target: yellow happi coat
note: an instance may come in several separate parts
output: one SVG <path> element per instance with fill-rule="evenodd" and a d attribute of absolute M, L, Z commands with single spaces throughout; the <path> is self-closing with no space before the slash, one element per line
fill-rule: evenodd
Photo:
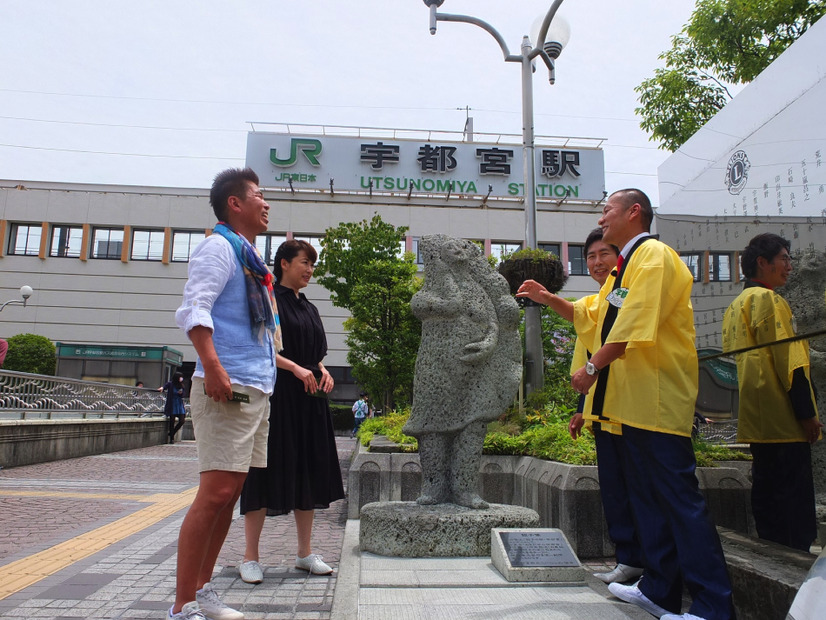
<path fill-rule="evenodd" d="M 640 245 L 629 258 L 623 276 L 622 289 L 628 290 L 606 343 L 627 343 L 625 355 L 611 363 L 602 416 L 609 417 L 613 422 L 647 430 L 690 437 L 698 388 L 698 370 L 693 311 L 690 299 L 693 277 L 676 252 L 658 240 L 650 239 Z M 588 304 L 580 300 L 574 303 L 574 324 L 579 337 L 590 351 L 596 352 L 602 345 L 600 334 L 608 307 L 608 295 L 614 290 L 615 276 L 611 275 L 600 290 L 598 304 Z"/>
<path fill-rule="evenodd" d="M 604 416 L 601 418 L 592 413 L 593 396 L 594 392 L 592 389 L 586 396 L 582 412 L 586 427 L 591 429 L 593 422 L 600 422 L 602 430 L 616 434 L 621 434 L 621 426 Z M 588 360 L 588 350 L 581 339 L 578 337 L 575 344 L 570 371 L 572 376 L 578 370 L 584 366 Z M 594 314 L 598 313 L 598 305 L 601 299 L 597 293 L 580 299 L 579 302 L 591 307 Z"/>
<path fill-rule="evenodd" d="M 779 443 L 808 441 L 805 433 L 795 417 L 788 391 L 791 387 L 793 373 L 798 367 L 803 369 L 811 387 L 809 349 L 807 341 L 800 341 L 756 349 L 736 355 L 739 387 L 738 441 L 745 443 Z M 726 310 L 723 322 L 723 350 L 727 351 L 775 341 L 794 336 L 793 317 L 790 306 L 782 296 L 763 286 L 750 286 L 743 291 Z M 813 392 L 810 397 L 815 401 Z"/>

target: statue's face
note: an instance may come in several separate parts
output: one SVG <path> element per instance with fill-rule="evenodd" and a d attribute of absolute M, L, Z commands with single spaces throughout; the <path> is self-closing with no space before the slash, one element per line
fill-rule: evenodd
<path fill-rule="evenodd" d="M 454 263 L 459 263 L 467 261 L 472 256 L 470 247 L 468 243 L 458 239 L 451 239 L 443 245 L 442 254 L 444 260 Z"/>

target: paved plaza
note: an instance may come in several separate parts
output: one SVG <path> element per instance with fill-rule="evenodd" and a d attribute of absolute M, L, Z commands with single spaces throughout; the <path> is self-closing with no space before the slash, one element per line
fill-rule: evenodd
<path fill-rule="evenodd" d="M 195 442 L 182 443 L 0 470 L 0 617 L 7 619 L 162 619 L 174 598 L 177 534 L 198 482 Z M 337 569 L 333 576 L 313 576 L 294 568 L 295 533 L 292 515 L 267 519 L 261 542 L 266 581 L 254 586 L 241 582 L 237 568 L 243 553 L 243 518 L 235 518 L 219 560 L 214 584 L 227 603 L 243 611 L 247 619 L 392 619 L 493 618 L 614 619 L 653 617 L 611 597 L 604 584 L 590 577 L 590 571 L 604 568 L 608 560 L 589 564 L 585 585 L 512 584 L 505 581 L 486 558 L 400 559 L 358 552 L 358 521 L 347 521 L 347 504 L 345 499 L 316 514 L 312 547 Z M 356 441 L 341 437 L 337 441 L 344 478 Z"/>

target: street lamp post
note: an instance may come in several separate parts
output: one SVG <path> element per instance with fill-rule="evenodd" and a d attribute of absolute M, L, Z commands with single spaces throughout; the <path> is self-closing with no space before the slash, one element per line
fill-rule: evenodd
<path fill-rule="evenodd" d="M 0 306 L 0 313 L 7 305 L 21 305 L 26 306 L 28 298 L 32 296 L 33 290 L 31 286 L 25 285 L 20 288 L 20 294 L 23 299 L 15 300 L 11 300 L 4 303 Z"/>
<path fill-rule="evenodd" d="M 555 81 L 554 62 L 567 42 L 567 25 L 563 24 L 559 34 L 552 34 L 548 43 L 545 43 L 550 26 L 563 0 L 555 0 L 542 21 L 534 46 L 527 35 L 523 38 L 519 55 L 511 54 L 501 34 L 487 22 L 471 16 L 439 13 L 438 9 L 445 0 L 422 0 L 430 10 L 430 32 L 435 35 L 438 21 L 469 23 L 480 27 L 492 35 L 501 48 L 506 62 L 517 62 L 521 64 L 523 141 L 524 198 L 525 202 L 525 245 L 533 249 L 537 248 L 536 220 L 535 159 L 532 76 L 534 58 L 540 57 L 549 70 L 549 81 L 552 85 Z M 525 312 L 525 339 L 526 391 L 529 394 L 543 388 L 544 377 L 540 306 L 526 299 Z M 558 19 L 555 26 L 561 23 Z"/>

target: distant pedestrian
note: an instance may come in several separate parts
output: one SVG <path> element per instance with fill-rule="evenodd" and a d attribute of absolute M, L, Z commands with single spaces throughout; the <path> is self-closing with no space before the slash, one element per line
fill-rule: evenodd
<path fill-rule="evenodd" d="M 353 404 L 352 411 L 354 414 L 354 427 L 352 433 L 352 437 L 356 436 L 361 425 L 369 415 L 369 396 L 364 392 L 360 392 L 359 399 Z"/>
<path fill-rule="evenodd" d="M 186 413 L 183 401 L 184 389 L 183 376 L 181 372 L 177 372 L 172 376 L 174 377 L 158 390 L 166 393 L 166 401 L 164 410 L 164 414 L 167 418 L 168 430 L 168 443 L 173 445 L 175 435 L 185 423 Z"/>

